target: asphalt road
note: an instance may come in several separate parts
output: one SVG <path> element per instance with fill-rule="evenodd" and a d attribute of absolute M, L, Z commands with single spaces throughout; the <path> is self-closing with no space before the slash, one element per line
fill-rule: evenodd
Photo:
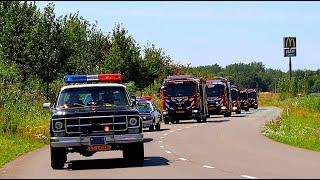
<path fill-rule="evenodd" d="M 144 167 L 125 167 L 122 158 L 122 151 L 101 152 L 97 153 L 91 157 L 83 157 L 76 153 L 68 154 L 68 163 L 63 170 L 53 170 L 50 166 L 50 161 L 49 146 L 37 150 L 29 153 L 18 158 L 4 166 L 0 171 L 0 178 L 100 178 L 125 178 L 136 179 L 147 178 L 151 179 L 160 178 L 234 178 L 239 179 L 244 178 L 320 178 L 320 153 L 293 147 L 275 142 L 262 135 L 260 131 L 265 121 L 269 120 L 275 117 L 280 113 L 279 109 L 273 108 L 260 108 L 257 110 L 252 110 L 239 115 L 232 114 L 232 117 L 226 118 L 222 116 L 212 116 L 207 123 L 198 123 L 194 120 L 183 121 L 179 124 L 169 125 L 162 125 L 162 130 L 158 132 L 145 132 L 145 137 L 153 138 L 153 141 L 144 144 L 145 148 L 145 156 Z"/>

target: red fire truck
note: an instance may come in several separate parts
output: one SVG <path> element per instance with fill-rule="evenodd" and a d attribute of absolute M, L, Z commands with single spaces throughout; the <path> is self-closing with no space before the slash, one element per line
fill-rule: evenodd
<path fill-rule="evenodd" d="M 253 108 L 256 109 L 258 108 L 258 104 L 257 93 L 255 89 L 250 89 L 246 90 L 248 91 L 248 100 L 249 108 Z"/>
<path fill-rule="evenodd" d="M 237 113 L 235 114 L 241 114 L 241 109 L 239 95 L 239 87 L 235 85 L 231 85 L 231 90 L 232 106 L 232 111 L 235 112 Z"/>
<path fill-rule="evenodd" d="M 227 79 L 220 77 L 214 79 L 206 81 L 207 87 L 207 103 L 210 115 L 219 115 L 223 114 L 226 117 L 230 117 L 232 112 L 231 86 L 230 83 Z"/>
<path fill-rule="evenodd" d="M 163 82 L 162 86 L 160 90 L 162 101 L 162 113 L 165 124 L 174 123 L 179 123 L 179 120 L 197 119 L 197 122 L 206 121 L 208 115 L 206 91 L 206 83 L 205 79 L 201 78 L 196 78 L 190 75 L 176 75 L 174 76 L 168 76 Z"/>

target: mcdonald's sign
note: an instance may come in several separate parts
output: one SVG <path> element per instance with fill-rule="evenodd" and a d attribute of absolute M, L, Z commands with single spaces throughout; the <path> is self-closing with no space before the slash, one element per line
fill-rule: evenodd
<path fill-rule="evenodd" d="M 284 37 L 284 48 L 296 48 L 296 37 Z"/>

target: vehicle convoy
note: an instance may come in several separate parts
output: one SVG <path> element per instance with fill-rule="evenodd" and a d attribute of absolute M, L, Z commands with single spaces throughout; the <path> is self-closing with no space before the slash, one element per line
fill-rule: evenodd
<path fill-rule="evenodd" d="M 208 115 L 206 91 L 206 83 L 205 79 L 201 78 L 196 78 L 190 75 L 177 75 L 173 76 L 169 76 L 164 80 L 162 85 L 160 91 L 162 102 L 162 113 L 165 124 L 174 123 L 179 123 L 179 120 L 186 119 L 196 119 L 197 122 L 206 121 Z"/>
<path fill-rule="evenodd" d="M 237 113 L 235 114 L 241 114 L 241 109 L 239 97 L 239 88 L 235 85 L 231 85 L 231 91 L 232 107 L 232 111 L 235 112 Z"/>
<path fill-rule="evenodd" d="M 249 108 L 252 108 L 257 109 L 258 107 L 257 93 L 255 89 L 248 89 L 248 98 Z"/>
<path fill-rule="evenodd" d="M 242 110 L 249 111 L 249 107 L 248 96 L 247 89 L 242 89 L 244 90 L 240 90 L 239 96 L 240 100 L 240 105 Z"/>
<path fill-rule="evenodd" d="M 52 112 L 52 117 L 50 123 L 50 141 L 51 167 L 54 169 L 62 169 L 67 159 L 67 154 L 77 152 L 86 157 L 91 156 L 98 151 L 123 150 L 123 157 L 129 165 L 143 166 L 144 158 L 144 140 L 142 128 L 142 121 L 137 110 L 134 106 L 134 100 L 132 103 L 127 88 L 121 83 L 122 79 L 121 74 L 100 74 L 98 75 L 70 75 L 64 76 L 64 81 L 69 84 L 62 87 L 59 92 L 55 102 L 51 105 L 50 103 L 44 103 L 43 108 L 49 108 Z"/>
<path fill-rule="evenodd" d="M 161 126 L 161 114 L 156 106 L 151 100 L 152 100 L 151 96 L 144 96 L 146 97 L 137 98 L 137 100 L 136 107 L 139 112 L 142 119 L 143 127 L 144 128 L 149 128 L 150 131 L 154 131 L 155 128 L 158 132 L 160 130 Z"/>
<path fill-rule="evenodd" d="M 223 115 L 226 117 L 230 117 L 232 112 L 231 86 L 230 82 L 226 79 L 221 77 L 206 81 L 207 87 L 207 105 L 209 110 L 209 114 L 212 115 Z"/>

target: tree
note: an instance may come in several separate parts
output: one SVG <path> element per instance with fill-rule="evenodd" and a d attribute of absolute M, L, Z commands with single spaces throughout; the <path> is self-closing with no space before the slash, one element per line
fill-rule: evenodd
<path fill-rule="evenodd" d="M 39 20 L 39 12 L 36 8 L 35 4 L 25 1 L 21 4 L 18 0 L 13 2 L 1 2 L 0 9 L 1 7 L 0 33 L 0 38 L 1 50 L 3 53 L 4 63 L 9 64 L 15 63 L 18 67 L 22 73 L 23 78 L 23 82 L 25 82 L 29 73 L 30 75 L 30 68 L 31 64 L 29 57 L 29 53 L 30 53 L 27 49 L 27 45 L 32 39 L 31 31 L 34 29 L 35 25 Z"/>
<path fill-rule="evenodd" d="M 32 63 L 31 69 L 33 74 L 43 81 L 47 85 L 45 90 L 48 100 L 49 98 L 49 85 L 54 79 L 61 78 L 57 76 L 65 70 L 65 65 L 66 59 L 62 55 L 67 54 L 63 52 L 62 45 L 64 41 L 64 35 L 61 27 L 61 22 L 55 18 L 54 10 L 54 6 L 51 2 L 44 10 L 44 14 L 41 14 L 40 20 L 36 25 L 31 34 L 33 38 L 32 38 L 28 44 L 29 53 L 29 57 Z"/>
<path fill-rule="evenodd" d="M 123 28 L 119 24 L 114 27 L 113 32 L 111 38 L 111 49 L 106 53 L 104 64 L 102 69 L 108 73 L 121 73 L 123 76 L 123 81 L 126 82 L 135 81 L 133 82 L 137 83 L 141 77 L 141 73 L 142 67 L 141 62 L 140 49 L 133 38 L 128 35 L 128 31 Z"/>

